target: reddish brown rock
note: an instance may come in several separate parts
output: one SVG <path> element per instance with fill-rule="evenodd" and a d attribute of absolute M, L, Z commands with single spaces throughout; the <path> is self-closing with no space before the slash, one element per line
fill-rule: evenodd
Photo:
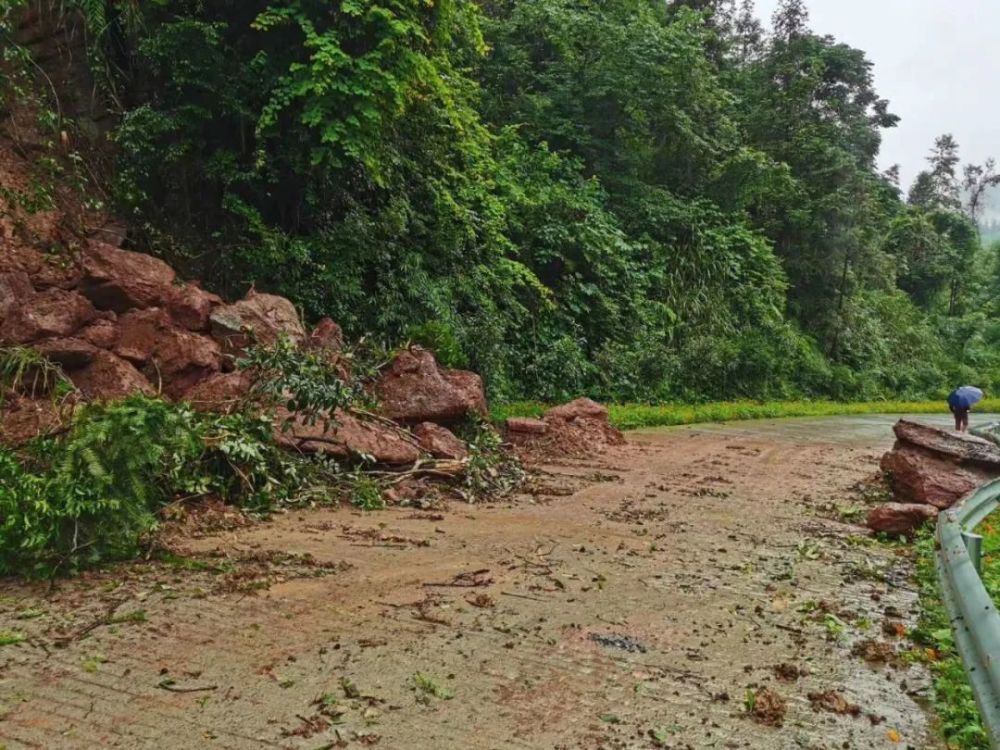
<path fill-rule="evenodd" d="M 363 421 L 338 409 L 335 413 L 335 424 L 329 424 L 319 421 L 311 425 L 301 418 L 294 418 L 289 422 L 289 412 L 279 408 L 275 422 L 275 439 L 278 444 L 288 449 L 311 453 L 321 453 L 340 458 L 370 456 L 378 463 L 393 465 L 412 464 L 420 458 L 420 450 L 398 432 L 386 426 L 373 422 Z"/>
<path fill-rule="evenodd" d="M 121 313 L 134 308 L 145 308 L 164 305 L 172 294 L 175 274 L 172 268 L 162 261 L 149 255 L 119 249 L 106 243 L 92 241 L 82 256 L 83 276 L 79 288 L 98 308 Z"/>
<path fill-rule="evenodd" d="M 395 420 L 410 423 L 425 422 L 453 422 L 474 414 L 486 415 L 487 407 L 481 379 L 476 373 L 441 368 L 431 352 L 415 347 L 400 352 L 376 383 L 376 394 L 380 402 L 382 413 Z"/>
<path fill-rule="evenodd" d="M 119 330 L 116 322 L 112 320 L 98 320 L 78 331 L 78 337 L 99 348 L 104 349 L 112 349 L 117 345 L 119 337 Z"/>
<path fill-rule="evenodd" d="M 349 381 L 352 377 L 351 361 L 343 352 L 344 339 L 341 327 L 330 318 L 323 318 L 313 329 L 304 343 L 305 347 L 325 361 L 338 375 L 342 380 Z"/>
<path fill-rule="evenodd" d="M 220 343 L 227 354 L 237 355 L 243 352 L 252 342 L 265 347 L 273 344 L 283 335 L 298 345 L 305 340 L 306 334 L 294 305 L 284 297 L 259 293 L 251 293 L 246 298 L 231 305 L 225 305 L 215 308 L 210 315 L 211 335 Z"/>
<path fill-rule="evenodd" d="M 162 382 L 162 391 L 172 398 L 178 398 L 195 385 L 222 368 L 222 355 L 218 344 L 211 338 L 177 327 L 166 312 L 157 308 L 130 312 L 119 319 L 120 336 L 114 353 L 141 368 L 151 382 Z"/>
<path fill-rule="evenodd" d="M 4 397 L 2 413 L 3 417 L 0 421 L 0 445 L 15 447 L 54 430 L 62 422 L 60 410 L 50 398 L 40 398 L 36 399 L 9 394 Z"/>
<path fill-rule="evenodd" d="M 580 398 L 565 404 L 552 408 L 545 412 L 544 417 L 547 421 L 554 419 L 564 420 L 583 419 L 591 419 L 608 422 L 608 410 L 602 405 L 588 398 Z"/>
<path fill-rule="evenodd" d="M 307 343 L 309 348 L 337 352 L 342 350 L 344 343 L 344 339 L 343 332 L 340 326 L 329 317 L 325 317 L 317 324 L 309 334 Z"/>
<path fill-rule="evenodd" d="M 119 334 L 114 353 L 141 368 L 152 358 L 159 344 L 160 337 L 173 326 L 168 314 L 159 308 L 135 310 L 121 316 L 118 322 Z"/>
<path fill-rule="evenodd" d="M 515 434 L 544 435 L 548 430 L 548 423 L 540 419 L 520 417 L 510 417 L 505 422 L 506 432 Z"/>
<path fill-rule="evenodd" d="M 234 372 L 213 374 L 190 389 L 183 396 L 183 400 L 188 402 L 198 411 L 208 411 L 220 413 L 229 413 L 239 409 L 249 394 L 251 387 L 251 378 L 244 370 Z"/>
<path fill-rule="evenodd" d="M 902 445 L 885 454 L 881 461 L 881 469 L 889 475 L 895 499 L 902 503 L 928 504 L 940 509 L 947 509 L 982 483 L 996 476 L 996 472 L 991 472 L 980 465 L 968 464 L 964 465 L 952 458 L 907 444 Z"/>
<path fill-rule="evenodd" d="M 964 463 L 975 463 L 1000 468 L 1000 447 L 991 442 L 966 433 L 958 433 L 906 420 L 899 420 L 893 428 L 899 442 L 920 447 L 941 455 L 950 456 Z"/>
<path fill-rule="evenodd" d="M 568 454 L 583 455 L 599 451 L 607 446 L 625 444 L 625 439 L 622 433 L 610 424 L 606 407 L 585 397 L 548 410 L 543 417 L 549 428 L 548 436 Z"/>
<path fill-rule="evenodd" d="M 931 505 L 918 504 L 889 503 L 874 508 L 868 513 L 867 520 L 868 527 L 876 532 L 898 535 L 910 535 L 928 521 L 933 521 L 938 516 L 939 510 Z"/>
<path fill-rule="evenodd" d="M 543 420 L 531 418 L 511 417 L 505 421 L 504 436 L 507 442 L 517 445 L 530 445 L 546 435 L 549 428 L 548 423 Z"/>
<path fill-rule="evenodd" d="M 23 245 L 5 246 L 2 228 L 2 221 L 0 221 L 0 273 L 24 272 L 36 289 L 41 290 L 55 287 L 65 289 L 74 288 L 79 282 L 82 272 L 76 258 L 68 254 L 54 254 L 44 253 L 33 247 Z"/>
<path fill-rule="evenodd" d="M 173 320 L 188 330 L 196 332 L 207 332 L 210 326 L 209 322 L 210 314 L 214 308 L 223 304 L 222 299 L 218 296 L 207 292 L 194 284 L 189 283 L 182 286 L 176 286 L 172 288 L 166 303 L 167 310 Z"/>
<path fill-rule="evenodd" d="M 928 504 L 940 509 L 948 508 L 980 484 L 1000 475 L 1000 448 L 988 441 L 966 434 L 955 433 L 942 429 L 901 419 L 894 427 L 897 440 L 893 450 L 882 456 L 881 467 L 888 476 L 896 502 Z"/>
<path fill-rule="evenodd" d="M 429 422 L 424 422 L 419 424 L 412 430 L 413 434 L 417 439 L 421 448 L 435 458 L 460 460 L 468 457 L 468 449 L 465 443 L 445 427 Z"/>
<path fill-rule="evenodd" d="M 610 446 L 623 444 L 625 440 L 621 432 L 609 424 L 607 408 L 585 397 L 547 410 L 543 419 L 511 418 L 506 421 L 506 440 L 519 448 L 522 455 L 532 460 L 543 461 L 551 458 L 574 457 L 583 457 L 602 452 Z"/>
<path fill-rule="evenodd" d="M 10 311 L 26 303 L 36 293 L 27 274 L 23 272 L 12 272 L 10 273 L 0 273 L 0 322 L 2 322 Z"/>
<path fill-rule="evenodd" d="M 114 400 L 123 398 L 133 393 L 142 392 L 148 395 L 155 395 L 155 390 L 148 380 L 133 365 L 109 352 L 99 349 L 92 362 L 84 368 L 70 373 L 69 377 L 86 400 Z"/>
<path fill-rule="evenodd" d="M 69 338 L 52 338 L 44 340 L 35 344 L 35 349 L 49 360 L 59 365 L 66 370 L 78 369 L 91 363 L 99 349 L 92 344 L 81 338 L 67 337 Z"/>
<path fill-rule="evenodd" d="M 97 312 L 87 299 L 75 292 L 53 288 L 33 295 L 28 302 L 11 308 L 0 324 L 0 344 L 23 344 L 33 342 L 46 337 L 66 337 L 74 334 L 97 317 Z"/>

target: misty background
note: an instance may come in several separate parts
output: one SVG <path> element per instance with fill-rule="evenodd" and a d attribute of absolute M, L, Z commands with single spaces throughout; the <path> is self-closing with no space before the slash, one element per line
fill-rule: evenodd
<path fill-rule="evenodd" d="M 904 195 L 919 171 L 926 167 L 925 159 L 936 137 L 950 131 L 960 145 L 963 163 L 983 163 L 988 157 L 1000 155 L 1000 101 L 992 93 L 992 85 L 1000 79 L 1000 49 L 995 42 L 1000 23 L 1000 3 L 993 0 L 874 0 L 808 0 L 811 27 L 816 33 L 832 35 L 839 41 L 865 51 L 874 65 L 875 86 L 880 95 L 890 101 L 890 111 L 903 118 L 896 128 L 885 131 L 879 162 L 883 170 L 898 163 Z M 1000 191 L 994 190 L 983 216 L 984 224 L 1000 220 Z M 779 0 L 756 0 L 757 13 L 768 27 Z"/>

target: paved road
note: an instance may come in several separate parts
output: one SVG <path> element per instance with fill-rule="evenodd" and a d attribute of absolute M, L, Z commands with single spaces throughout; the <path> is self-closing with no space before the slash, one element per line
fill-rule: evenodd
<path fill-rule="evenodd" d="M 906 558 L 871 542 L 849 521 L 862 512 L 880 453 L 892 444 L 891 417 L 867 416 L 708 425 L 633 433 L 631 444 L 595 460 L 548 466 L 530 494 L 505 504 L 362 514 L 347 509 L 295 511 L 269 522 L 187 540 L 189 563 L 128 565 L 59 585 L 55 590 L 6 584 L 0 587 L 0 628 L 25 634 L 27 641 L 0 649 L 0 744 L 13 748 L 295 748 L 366 747 L 438 750 L 626 748 L 935 748 L 921 704 L 929 681 L 922 667 L 870 664 L 852 652 L 869 639 L 901 653 L 909 644 L 883 634 L 884 623 L 912 624 L 916 611 Z M 762 725 L 746 714 L 746 697 L 767 689 L 781 696 L 786 708 L 781 727 Z M 814 705 L 808 695 L 833 690 L 858 707 L 858 715 L 832 713 Z"/>

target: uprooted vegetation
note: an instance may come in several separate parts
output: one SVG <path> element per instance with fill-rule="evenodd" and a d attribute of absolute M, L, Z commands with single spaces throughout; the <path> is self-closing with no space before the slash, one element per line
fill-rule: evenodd
<path fill-rule="evenodd" d="M 212 498 L 242 507 L 245 512 L 261 514 L 283 506 L 347 501 L 367 510 L 443 492 L 471 501 L 515 489 L 523 473 L 502 448 L 499 438 L 488 425 L 469 413 L 455 430 L 469 437 L 468 444 L 445 429 L 462 455 L 436 460 L 410 430 L 378 415 L 369 384 L 378 367 L 358 367 L 368 378 L 344 378 L 317 353 L 303 350 L 283 336 L 270 347 L 249 348 L 233 374 L 246 385 L 245 393 L 210 410 L 137 391 L 121 400 L 86 402 L 61 369 L 30 348 L 12 347 L 0 350 L 0 376 L 6 404 L 29 398 L 53 404 L 53 416 L 32 438 L 0 450 L 0 574 L 48 575 L 133 556 L 156 547 L 160 512 L 191 500 Z M 342 440 L 339 433 L 347 424 L 378 430 L 412 447 L 416 459 L 406 466 L 390 465 L 356 449 L 349 434 Z M 308 429 L 309 440 L 304 443 L 295 436 Z M 433 488 L 420 484 L 433 479 Z"/>

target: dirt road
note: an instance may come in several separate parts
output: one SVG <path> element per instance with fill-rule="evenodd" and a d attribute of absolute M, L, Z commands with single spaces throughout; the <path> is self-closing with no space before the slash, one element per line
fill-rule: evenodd
<path fill-rule="evenodd" d="M 440 511 L 393 510 L 363 515 L 350 509 L 290 511 L 270 522 L 195 539 L 185 559 L 121 566 L 54 587 L 5 584 L 0 589 L 0 642 L 25 639 L 0 647 L 0 745 L 12 748 L 321 748 L 374 746 L 393 749 L 762 748 L 934 748 L 921 702 L 929 681 L 923 666 L 869 664 L 860 652 L 875 656 L 909 647 L 892 632 L 916 615 L 906 559 L 843 520 L 857 518 L 861 483 L 875 473 L 879 454 L 891 443 L 891 417 L 861 417 L 717 425 L 633 433 L 630 445 L 590 462 L 548 466 L 533 495 L 493 507 L 452 504 Z M 767 714 L 767 688 L 782 697 L 786 711 Z M 747 714 L 752 705 L 777 725 L 769 726 Z"/>

